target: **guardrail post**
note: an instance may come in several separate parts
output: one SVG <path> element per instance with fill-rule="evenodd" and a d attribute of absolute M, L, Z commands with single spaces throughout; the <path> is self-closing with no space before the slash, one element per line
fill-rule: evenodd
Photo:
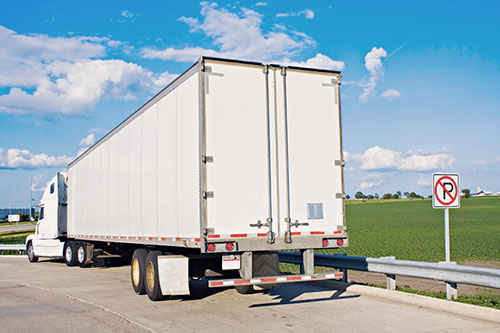
<path fill-rule="evenodd" d="M 457 283 L 453 282 L 446 282 L 446 289 L 447 299 L 450 300 L 453 298 L 453 299 L 457 299 L 458 295 L 457 287 Z"/>
<path fill-rule="evenodd" d="M 302 250 L 303 262 L 303 274 L 314 274 L 314 250 L 312 249 L 308 249 L 306 250 Z"/>
<path fill-rule="evenodd" d="M 389 290 L 395 290 L 396 288 L 396 275 L 394 274 L 386 274 L 386 288 Z"/>

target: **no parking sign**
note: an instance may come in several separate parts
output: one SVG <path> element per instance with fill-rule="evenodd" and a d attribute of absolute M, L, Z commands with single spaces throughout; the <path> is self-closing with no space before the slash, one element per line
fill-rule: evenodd
<path fill-rule="evenodd" d="M 435 173 L 437 174 L 433 174 L 433 208 L 460 208 L 459 182 L 459 174 L 439 174 Z"/>
<path fill-rule="evenodd" d="M 433 191 L 432 200 L 433 208 L 444 208 L 445 250 L 445 259 L 448 264 L 450 261 L 450 248 L 449 215 L 449 208 L 460 208 L 459 181 L 459 174 L 454 173 L 452 174 L 445 174 L 435 173 L 433 176 L 433 185 L 432 189 Z M 456 283 L 446 282 L 447 299 L 457 298 L 457 294 Z"/>

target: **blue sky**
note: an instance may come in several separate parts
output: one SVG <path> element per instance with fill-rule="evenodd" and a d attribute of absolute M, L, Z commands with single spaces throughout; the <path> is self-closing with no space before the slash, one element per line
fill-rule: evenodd
<path fill-rule="evenodd" d="M 0 3 L 0 207 L 29 207 L 30 186 L 37 201 L 46 182 L 84 149 L 97 140 L 140 106 L 202 55 L 208 55 L 343 70 L 342 99 L 346 192 L 352 196 L 356 191 L 377 194 L 412 191 L 425 195 L 431 194 L 431 176 L 434 171 L 461 173 L 461 187 L 475 191 L 477 186 L 495 192 L 500 191 L 500 23 L 498 16 L 500 5 L 497 1 L 308 1 L 228 2 L 112 1 L 17 1 Z"/>

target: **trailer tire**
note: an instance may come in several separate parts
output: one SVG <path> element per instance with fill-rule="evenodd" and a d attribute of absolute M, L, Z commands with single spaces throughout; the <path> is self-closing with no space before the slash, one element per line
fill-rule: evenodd
<path fill-rule="evenodd" d="M 145 270 L 146 258 L 148 254 L 147 249 L 136 249 L 133 254 L 131 261 L 131 279 L 132 285 L 134 290 L 137 294 L 142 295 L 146 293 L 145 286 Z"/>
<path fill-rule="evenodd" d="M 38 261 L 39 257 L 34 255 L 34 251 L 32 241 L 29 241 L 27 245 L 27 254 L 29 262 L 31 262 L 33 263 Z"/>
<path fill-rule="evenodd" d="M 253 287 L 253 285 L 247 285 L 245 286 L 235 286 L 236 291 L 241 294 L 250 294 L 254 292 L 255 291 Z"/>
<path fill-rule="evenodd" d="M 87 244 L 86 242 L 80 242 L 78 243 L 77 244 L 77 252 L 76 250 L 77 263 L 81 268 L 85 268 L 88 264 L 90 258 L 89 257 L 88 249 Z"/>
<path fill-rule="evenodd" d="M 65 262 L 67 266 L 75 266 L 77 263 L 77 243 L 74 241 L 70 240 L 65 243 L 64 247 L 64 251 L 63 253 Z"/>
<path fill-rule="evenodd" d="M 162 253 L 158 251 L 150 251 L 146 259 L 145 272 L 145 282 L 146 292 L 151 301 L 158 301 L 163 299 L 163 295 L 161 291 L 159 279 L 158 264 L 158 255 L 161 255 Z"/>

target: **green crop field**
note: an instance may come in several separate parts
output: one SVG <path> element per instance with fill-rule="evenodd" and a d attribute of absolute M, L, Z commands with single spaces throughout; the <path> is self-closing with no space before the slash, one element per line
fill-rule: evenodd
<path fill-rule="evenodd" d="M 372 257 L 389 256 L 394 255 L 397 259 L 425 261 L 444 261 L 444 214 L 443 209 L 433 209 L 430 199 L 416 200 L 394 200 L 346 201 L 346 207 L 347 227 L 349 235 L 349 248 L 339 251 L 321 250 L 316 253 L 345 253 L 352 255 Z M 461 208 L 455 209 L 450 209 L 450 228 L 451 260 L 460 263 L 467 261 L 491 261 L 500 262 L 500 197 L 479 197 L 461 200 Z"/>

